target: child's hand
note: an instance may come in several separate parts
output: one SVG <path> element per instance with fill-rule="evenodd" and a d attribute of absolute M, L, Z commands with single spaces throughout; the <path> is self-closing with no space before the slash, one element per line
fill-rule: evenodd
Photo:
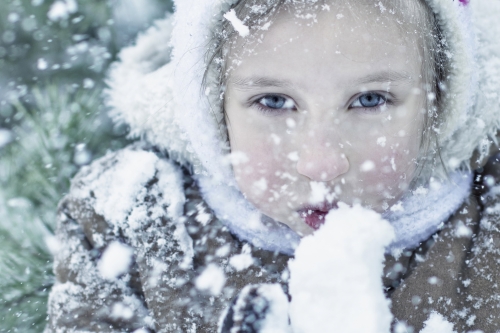
<path fill-rule="evenodd" d="M 382 277 L 385 247 L 393 240 L 394 234 L 392 226 L 373 211 L 365 209 L 360 206 L 349 207 L 342 204 L 337 210 L 332 210 L 326 217 L 325 224 L 312 235 L 303 238 L 295 253 L 295 259 L 289 262 L 290 274 L 289 284 L 291 297 L 290 318 L 294 333 L 324 332 L 363 333 L 389 333 L 392 319 L 392 315 L 389 308 L 390 302 L 383 293 Z"/>
<path fill-rule="evenodd" d="M 289 305 L 289 301 L 279 284 L 263 284 L 259 285 L 247 285 L 234 300 L 222 319 L 220 333 L 231 333 L 235 332 L 242 333 L 285 333 L 290 332 L 288 311 Z"/>

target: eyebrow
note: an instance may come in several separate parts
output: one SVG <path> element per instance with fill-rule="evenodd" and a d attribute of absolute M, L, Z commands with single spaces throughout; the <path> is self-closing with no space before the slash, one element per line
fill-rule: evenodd
<path fill-rule="evenodd" d="M 243 78 L 236 77 L 230 81 L 240 90 L 246 90 L 258 88 L 274 87 L 285 88 L 289 88 L 293 86 L 292 82 L 288 80 L 275 79 L 268 77 L 260 77 L 253 76 L 249 77 Z M 406 72 L 388 71 L 381 71 L 352 81 L 349 85 L 360 85 L 372 83 L 388 83 L 386 82 L 396 83 L 400 82 L 409 83 L 413 81 L 411 75 Z"/>
<path fill-rule="evenodd" d="M 392 71 L 384 71 L 373 74 L 368 75 L 362 78 L 354 80 L 351 84 L 356 85 L 374 83 L 382 83 L 393 82 L 395 83 L 400 82 L 404 82 L 408 83 L 413 81 L 411 75 L 406 72 L 402 72 Z"/>
<path fill-rule="evenodd" d="M 237 78 L 231 80 L 234 85 L 235 85 L 237 89 L 244 90 L 255 88 L 275 87 L 286 88 L 293 86 L 291 82 L 287 80 L 283 80 L 275 79 L 267 77 L 253 77 L 241 78 L 235 77 Z"/>

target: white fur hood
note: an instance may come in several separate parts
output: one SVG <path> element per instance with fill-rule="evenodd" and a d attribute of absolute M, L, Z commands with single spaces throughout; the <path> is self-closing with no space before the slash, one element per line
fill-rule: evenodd
<path fill-rule="evenodd" d="M 221 142 L 217 124 L 223 114 L 218 110 L 212 109 L 207 97 L 211 90 L 202 91 L 203 76 L 206 68 L 206 48 L 216 27 L 224 20 L 223 16 L 237 0 L 175 0 L 175 13 L 157 22 L 137 40 L 136 44 L 123 50 L 120 54 L 120 61 L 114 64 L 109 74 L 108 104 L 112 118 L 116 121 L 130 126 L 130 135 L 135 138 L 141 138 L 169 152 L 170 157 L 183 164 L 191 165 L 198 176 L 208 202 L 218 215 L 228 220 L 231 228 L 256 244 L 271 249 L 279 247 L 276 243 L 283 236 L 296 240 L 297 235 L 278 232 L 276 238 L 271 240 L 260 223 L 250 223 L 255 230 L 248 232 L 249 221 L 256 221 L 255 211 L 242 196 L 236 188 Z M 445 110 L 445 125 L 438 131 L 442 157 L 450 171 L 468 165 L 474 150 L 487 155 L 491 144 L 495 143 L 497 131 L 500 127 L 500 37 L 500 1 L 494 0 L 427 0 L 436 13 L 443 32 L 448 43 L 452 77 L 449 82 Z M 232 209 L 223 198 L 230 197 L 235 204 Z"/>

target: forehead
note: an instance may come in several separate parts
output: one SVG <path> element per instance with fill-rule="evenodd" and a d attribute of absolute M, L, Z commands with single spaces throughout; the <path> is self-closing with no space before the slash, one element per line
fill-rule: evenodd
<path fill-rule="evenodd" d="M 230 51 L 230 68 L 240 74 L 252 74 L 256 71 L 271 72 L 278 70 L 302 72 L 305 67 L 310 75 L 325 75 L 328 69 L 336 70 L 348 68 L 351 72 L 372 70 L 393 70 L 404 69 L 408 72 L 420 72 L 419 51 L 417 40 L 410 38 L 398 27 L 398 17 L 373 2 L 353 6 L 331 2 L 326 2 L 317 6 L 285 6 L 272 18 L 268 30 L 257 30 L 250 37 L 237 39 Z"/>

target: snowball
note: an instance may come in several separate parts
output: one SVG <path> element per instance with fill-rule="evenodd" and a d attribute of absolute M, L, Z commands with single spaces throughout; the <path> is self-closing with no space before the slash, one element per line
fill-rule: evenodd
<path fill-rule="evenodd" d="M 203 291 L 207 291 L 213 295 L 216 296 L 220 294 L 224 285 L 226 281 L 225 275 L 221 268 L 214 264 L 209 264 L 198 278 L 196 279 L 195 284 L 198 289 Z"/>
<path fill-rule="evenodd" d="M 458 237 L 469 238 L 472 236 L 473 232 L 470 228 L 465 225 L 462 221 L 459 221 L 457 224 L 455 231 L 455 235 Z"/>
<path fill-rule="evenodd" d="M 435 276 L 433 276 L 428 278 L 428 282 L 429 284 L 434 285 L 440 284 L 441 280 L 437 277 Z"/>
<path fill-rule="evenodd" d="M 225 14 L 224 13 L 224 18 L 226 18 L 232 25 L 234 29 L 238 32 L 241 37 L 245 37 L 249 35 L 249 28 L 243 24 L 243 22 L 237 17 L 235 12 L 233 8 L 230 11 Z"/>
<path fill-rule="evenodd" d="M 85 78 L 83 81 L 83 85 L 84 89 L 92 89 L 95 85 L 95 84 L 94 80 L 93 80 L 89 78 Z"/>
<path fill-rule="evenodd" d="M 386 137 L 384 136 L 382 137 L 380 137 L 378 138 L 376 143 L 382 147 L 385 147 L 386 143 Z"/>
<path fill-rule="evenodd" d="M 12 23 L 14 23 L 18 21 L 19 21 L 20 17 L 21 16 L 17 13 L 10 13 L 8 16 L 8 21 Z"/>
<path fill-rule="evenodd" d="M 229 262 L 231 266 L 235 268 L 237 271 L 241 271 L 245 269 L 246 269 L 252 265 L 254 261 L 253 257 L 249 254 L 238 254 L 240 255 L 235 255 L 231 257 Z"/>
<path fill-rule="evenodd" d="M 62 248 L 62 245 L 60 241 L 53 235 L 49 235 L 45 237 L 45 243 L 47 247 L 52 255 L 56 255 Z"/>
<path fill-rule="evenodd" d="M 75 152 L 73 160 L 76 165 L 85 165 L 91 162 L 92 158 L 92 156 L 91 152 L 87 149 L 85 144 L 78 144 L 75 148 Z"/>
<path fill-rule="evenodd" d="M 69 15 L 70 15 L 76 12 L 78 8 L 78 6 L 75 0 L 60 0 L 62 1 L 57 1 L 52 4 L 49 11 L 47 15 L 50 20 L 55 21 L 65 19 L 67 19 Z"/>
<path fill-rule="evenodd" d="M 290 308 L 290 317 L 294 333 L 308 332 L 379 333 L 389 333 L 392 315 L 389 309 L 390 302 L 384 296 L 382 282 L 383 266 L 385 247 L 394 239 L 394 232 L 390 224 L 377 213 L 357 205 L 352 208 L 340 203 L 338 209 L 332 211 L 326 216 L 324 225 L 312 235 L 303 238 L 295 253 L 295 259 L 289 262 L 291 303 Z"/>
<path fill-rule="evenodd" d="M 47 69 L 48 68 L 48 64 L 46 60 L 42 58 L 39 58 L 37 62 L 37 68 L 42 71 Z"/>
<path fill-rule="evenodd" d="M 256 180 L 253 184 L 255 190 L 259 193 L 263 192 L 267 189 L 268 185 L 267 184 L 267 180 L 263 177 L 257 181 Z"/>
<path fill-rule="evenodd" d="M 281 138 L 277 135 L 273 133 L 270 136 L 272 140 L 275 145 L 279 145 L 281 142 Z"/>
<path fill-rule="evenodd" d="M 310 183 L 311 191 L 309 199 L 309 203 L 314 205 L 315 204 L 320 204 L 327 200 L 330 202 L 332 202 L 334 198 L 332 194 L 330 194 L 329 190 L 323 182 L 317 182 L 311 181 Z"/>
<path fill-rule="evenodd" d="M 13 140 L 13 136 L 11 131 L 9 130 L 0 128 L 0 149 L 7 145 Z"/>
<path fill-rule="evenodd" d="M 390 161 L 393 172 L 394 171 L 396 171 L 397 167 L 396 169 L 395 159 L 393 158 L 392 157 Z"/>
<path fill-rule="evenodd" d="M 363 172 L 367 172 L 371 171 L 375 169 L 375 165 L 373 161 L 367 160 L 361 165 L 360 170 Z"/>
<path fill-rule="evenodd" d="M 205 208 L 206 207 L 201 204 L 198 204 L 196 208 L 197 208 L 198 211 L 196 215 L 195 220 L 205 226 L 211 221 L 212 217 L 212 216 L 210 213 L 206 212 Z"/>
<path fill-rule="evenodd" d="M 12 208 L 28 208 L 32 206 L 32 202 L 27 199 L 22 197 L 16 197 L 18 198 L 13 198 L 8 200 L 7 203 L 8 206 Z"/>
<path fill-rule="evenodd" d="M 120 302 L 114 304 L 112 309 L 111 316 L 111 318 L 128 320 L 132 318 L 134 313 L 132 308 Z"/>
<path fill-rule="evenodd" d="M 460 164 L 460 160 L 459 160 L 456 158 L 450 158 L 448 161 L 448 166 L 453 170 L 457 168 Z"/>
<path fill-rule="evenodd" d="M 424 328 L 419 333 L 457 333 L 453 328 L 453 324 L 447 321 L 443 316 L 436 312 L 432 312 L 427 320 L 424 324 Z"/>
<path fill-rule="evenodd" d="M 299 155 L 297 151 L 292 151 L 294 152 L 290 152 L 287 156 L 288 160 L 289 158 L 290 160 L 295 162 L 299 160 Z"/>
<path fill-rule="evenodd" d="M 217 251 L 215 253 L 216 256 L 219 257 L 225 257 L 229 255 L 231 248 L 232 247 L 228 244 L 226 244 L 217 249 Z"/>
<path fill-rule="evenodd" d="M 283 333 L 290 332 L 290 328 L 288 324 L 288 315 L 289 303 L 287 297 L 279 284 L 273 284 L 269 285 L 264 285 L 259 288 L 259 293 L 265 295 L 271 302 L 265 319 L 263 322 L 259 332 L 264 333 Z"/>
<path fill-rule="evenodd" d="M 390 210 L 393 212 L 403 212 L 404 210 L 404 208 L 401 201 L 397 203 L 392 206 L 391 206 Z"/>
<path fill-rule="evenodd" d="M 230 258 L 229 264 L 233 267 L 238 271 L 241 271 L 248 268 L 249 267 L 254 263 L 254 260 L 251 254 L 251 249 L 249 245 L 245 244 L 243 247 L 242 252 L 241 254 L 235 255 Z"/>
<path fill-rule="evenodd" d="M 102 277 L 110 280 L 115 279 L 119 276 L 127 272 L 132 261 L 133 250 L 128 246 L 121 243 L 116 240 L 108 245 L 101 258 L 98 263 L 98 269 Z"/>

